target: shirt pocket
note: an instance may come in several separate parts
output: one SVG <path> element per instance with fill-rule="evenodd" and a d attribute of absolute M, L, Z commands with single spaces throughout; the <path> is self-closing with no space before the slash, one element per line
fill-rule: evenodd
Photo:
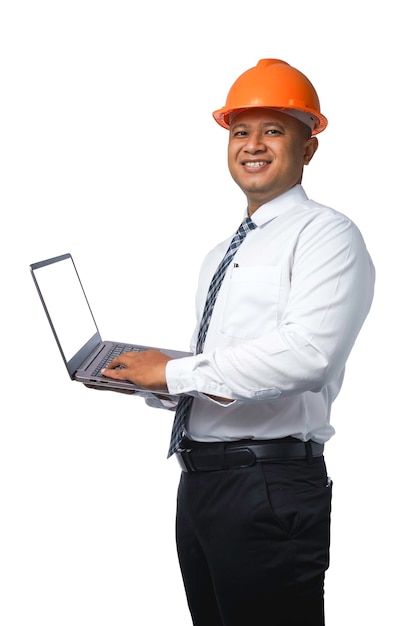
<path fill-rule="evenodd" d="M 226 284 L 227 291 L 225 295 L 225 303 L 220 328 L 220 332 L 231 337 L 243 339 L 255 338 L 266 334 L 277 327 L 281 273 L 280 267 L 274 266 L 258 266 L 242 267 L 234 267 Z"/>

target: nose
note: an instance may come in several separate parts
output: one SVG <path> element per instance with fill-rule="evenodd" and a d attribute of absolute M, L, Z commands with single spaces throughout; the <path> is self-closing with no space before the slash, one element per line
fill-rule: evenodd
<path fill-rule="evenodd" d="M 263 152 L 267 149 L 263 140 L 263 134 L 260 132 L 252 132 L 247 137 L 247 141 L 245 147 L 245 151 L 251 154 L 254 154 L 258 153 Z"/>

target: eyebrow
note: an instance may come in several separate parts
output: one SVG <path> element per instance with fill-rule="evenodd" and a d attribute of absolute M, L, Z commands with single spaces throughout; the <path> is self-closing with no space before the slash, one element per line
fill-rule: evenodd
<path fill-rule="evenodd" d="M 271 121 L 267 122 L 264 122 L 260 125 L 264 128 L 269 126 L 273 126 L 283 128 L 285 128 L 284 124 L 278 121 Z M 238 128 L 242 128 L 247 129 L 253 126 L 249 123 L 239 122 L 231 126 L 231 130 L 234 130 Z"/>

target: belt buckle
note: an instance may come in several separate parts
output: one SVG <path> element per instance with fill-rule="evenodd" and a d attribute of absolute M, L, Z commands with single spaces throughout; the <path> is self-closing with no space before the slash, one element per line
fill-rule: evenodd
<path fill-rule="evenodd" d="M 225 469 L 240 469 L 253 466 L 256 462 L 256 455 L 254 451 L 249 447 L 242 447 L 240 448 L 230 448 L 226 450 L 225 457 Z M 233 456 L 237 457 L 233 463 Z"/>

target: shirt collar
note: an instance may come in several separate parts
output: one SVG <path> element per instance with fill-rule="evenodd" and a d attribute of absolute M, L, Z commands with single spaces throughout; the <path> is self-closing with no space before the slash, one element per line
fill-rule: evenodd
<path fill-rule="evenodd" d="M 260 206 L 253 214 L 251 217 L 252 220 L 258 227 L 270 221 L 284 212 L 305 201 L 309 199 L 308 198 L 301 184 L 298 184 L 287 191 L 265 204 Z M 247 209 L 245 214 L 247 217 Z"/>

